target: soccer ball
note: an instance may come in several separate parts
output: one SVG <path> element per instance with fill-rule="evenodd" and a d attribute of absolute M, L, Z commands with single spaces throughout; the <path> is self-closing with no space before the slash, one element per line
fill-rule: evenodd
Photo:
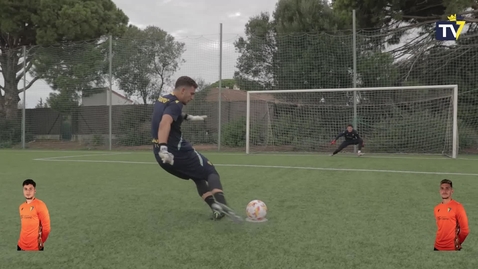
<path fill-rule="evenodd" d="M 249 202 L 246 208 L 247 219 L 246 220 L 253 222 L 260 222 L 267 221 L 266 217 L 267 213 L 267 207 L 265 203 L 263 201 L 259 200 L 254 200 Z"/>

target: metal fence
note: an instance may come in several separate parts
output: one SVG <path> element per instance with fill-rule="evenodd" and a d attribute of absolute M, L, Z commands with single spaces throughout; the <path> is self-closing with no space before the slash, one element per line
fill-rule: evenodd
<path fill-rule="evenodd" d="M 449 45 L 431 39 L 423 44 L 418 41 L 423 37 L 412 30 L 411 40 L 390 46 L 385 41 L 395 33 L 374 32 L 359 30 L 334 34 L 316 33 L 301 33 L 278 36 L 272 35 L 242 37 L 236 34 L 224 34 L 221 26 L 218 34 L 174 38 L 153 28 L 146 29 L 147 34 L 130 33 L 120 38 L 109 38 L 45 47 L 36 46 L 2 52 L 3 58 L 16 59 L 20 63 L 10 75 L 4 71 L 0 127 L 0 147 L 39 148 L 68 148 L 129 149 L 148 148 L 151 140 L 150 122 L 153 100 L 161 94 L 170 91 L 177 76 L 188 75 L 198 80 L 200 87 L 196 99 L 184 109 L 189 113 L 209 116 L 206 121 L 183 124 L 184 137 L 200 149 L 234 150 L 245 151 L 246 91 L 339 88 L 358 88 L 350 95 L 345 93 L 331 97 L 336 101 L 336 112 L 341 107 L 368 105 L 363 101 L 368 94 L 360 91 L 360 87 L 378 87 L 458 84 L 459 89 L 458 116 L 460 153 L 477 151 L 478 145 L 478 42 L 466 42 Z M 305 119 L 314 113 L 300 114 L 282 107 L 281 114 L 297 115 L 291 120 L 305 124 L 290 124 L 300 129 L 326 129 L 327 133 L 307 133 L 308 140 L 321 139 L 323 145 L 349 123 L 355 123 L 358 129 L 366 127 L 359 116 L 322 115 L 317 126 Z M 382 124 L 380 128 L 401 128 L 400 141 L 409 145 L 394 149 L 413 148 L 425 142 L 424 137 L 405 125 L 389 119 L 388 127 Z M 295 99 L 286 101 L 277 98 L 272 103 L 282 102 L 300 107 L 305 98 L 309 104 L 317 104 L 323 101 L 324 95 L 301 95 Z M 374 98 L 374 118 L 390 114 L 390 107 L 384 107 L 393 93 Z M 399 103 L 411 104 L 427 98 L 418 90 L 407 97 L 402 95 Z M 263 124 L 287 123 L 287 117 L 267 115 L 270 119 Z M 427 111 L 407 111 L 408 115 L 420 115 L 427 122 Z M 450 104 L 440 103 L 435 109 L 449 109 Z M 302 147 L 288 147 L 287 150 L 316 150 Z M 400 110 L 399 114 L 410 108 L 394 106 Z M 423 147 L 422 153 L 431 153 L 430 148 Z M 448 128 L 450 122 L 443 122 L 441 128 Z M 368 127 L 370 135 L 379 130 Z M 7 91 L 15 91 L 16 95 L 8 95 Z"/>

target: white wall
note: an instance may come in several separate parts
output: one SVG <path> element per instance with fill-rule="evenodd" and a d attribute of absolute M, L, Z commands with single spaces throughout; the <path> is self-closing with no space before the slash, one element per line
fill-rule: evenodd
<path fill-rule="evenodd" d="M 82 99 L 82 106 L 95 106 L 108 105 L 110 104 L 109 100 L 108 91 L 103 91 L 103 92 L 91 95 L 92 96 L 84 97 Z M 121 97 L 114 93 L 112 95 L 112 105 L 129 105 L 133 103 Z"/>

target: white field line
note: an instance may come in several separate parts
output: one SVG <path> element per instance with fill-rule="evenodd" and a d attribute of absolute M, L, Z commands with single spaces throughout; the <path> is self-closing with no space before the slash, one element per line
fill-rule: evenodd
<path fill-rule="evenodd" d="M 78 155 L 62 156 L 52 157 L 38 158 L 33 160 L 37 160 L 40 161 L 45 160 L 43 161 L 52 160 L 73 158 L 82 157 L 89 157 L 100 156 L 104 156 L 121 155 L 130 154 L 132 153 L 128 153 L 124 152 L 125 153 L 109 152 L 111 153 L 106 153 L 100 154 L 102 153 L 96 154 L 92 154 Z"/>
<path fill-rule="evenodd" d="M 244 164 L 217 164 L 216 162 L 215 166 L 224 167 L 237 167 L 260 168 L 289 169 L 304 170 L 336 171 L 341 172 L 358 172 L 381 173 L 388 173 L 411 174 L 441 175 L 468 176 L 478 176 L 478 174 L 474 173 L 467 173 L 445 172 L 417 171 L 395 170 L 366 169 L 338 168 L 311 167 L 291 166 L 260 165 Z M 39 158 L 41 159 L 33 159 L 39 161 L 66 162 L 96 163 L 131 164 L 138 164 L 159 165 L 155 162 L 123 161 L 103 160 L 79 160 L 63 159 L 59 158 L 55 159 Z"/>
<path fill-rule="evenodd" d="M 287 152 L 281 153 L 254 153 L 248 154 L 242 153 L 222 152 L 218 152 L 206 151 L 207 155 L 224 156 L 267 156 L 290 157 L 330 157 L 328 153 L 318 152 L 320 153 L 296 153 L 292 152 L 288 153 Z M 360 158 L 377 158 L 381 159 L 385 158 L 390 159 L 430 160 L 454 160 L 448 157 L 436 155 L 424 156 L 414 156 L 414 154 L 402 154 L 405 156 L 401 156 L 392 154 L 389 155 L 371 154 L 364 153 L 366 154 Z M 97 151 L 90 156 L 110 155 L 125 154 L 152 154 L 152 151 L 123 151 L 119 152 L 115 151 Z M 16 150 L 12 152 L 20 153 L 24 152 L 27 153 L 61 153 L 82 153 L 81 149 L 77 151 L 47 150 Z M 343 154 L 340 154 L 334 157 L 347 158 L 356 158 L 356 154 L 347 153 Z M 461 160 L 478 161 L 478 158 L 474 158 L 458 157 L 457 160 Z M 79 157 L 79 155 L 75 155 Z M 83 156 L 87 155 L 80 155 Z"/>

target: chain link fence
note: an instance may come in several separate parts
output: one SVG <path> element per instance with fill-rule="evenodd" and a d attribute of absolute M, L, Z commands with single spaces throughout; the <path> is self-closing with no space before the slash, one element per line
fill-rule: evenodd
<path fill-rule="evenodd" d="M 439 153 L 449 141 L 450 116 L 452 105 L 452 97 L 449 92 L 438 95 L 419 89 L 407 92 L 395 91 L 361 92 L 362 87 L 383 87 L 457 84 L 459 90 L 458 107 L 459 153 L 475 153 L 478 148 L 478 42 L 464 42 L 459 45 L 445 45 L 428 36 L 414 35 L 400 45 L 388 46 L 385 41 L 395 33 L 362 31 L 338 33 L 334 35 L 319 33 L 245 38 L 235 34 L 222 34 L 205 36 L 173 37 L 155 27 L 150 27 L 141 31 L 130 31 L 123 37 L 63 44 L 49 47 L 29 47 L 1 52 L 2 59 L 20 59 L 20 66 L 8 67 L 16 72 L 3 72 L 2 92 L 15 91 L 20 95 L 2 94 L 0 128 L 0 147 L 63 149 L 78 149 L 129 150 L 149 148 L 151 143 L 150 122 L 153 102 L 159 95 L 170 92 L 177 77 L 185 75 L 195 78 L 200 85 L 195 100 L 185 107 L 187 114 L 208 115 L 207 121 L 182 124 L 184 137 L 200 149 L 245 151 L 246 91 L 312 89 L 357 88 L 356 92 L 277 94 L 261 97 L 259 101 L 269 103 L 268 107 L 251 119 L 251 129 L 258 130 L 251 139 L 252 145 L 263 150 L 286 151 L 316 151 L 325 148 L 313 146 L 331 140 L 350 123 L 354 123 L 359 131 L 375 145 L 370 148 L 375 152 Z M 316 108 L 324 102 L 333 106 Z M 353 114 L 354 103 L 358 112 Z M 426 43 L 421 38 L 429 38 Z"/>

